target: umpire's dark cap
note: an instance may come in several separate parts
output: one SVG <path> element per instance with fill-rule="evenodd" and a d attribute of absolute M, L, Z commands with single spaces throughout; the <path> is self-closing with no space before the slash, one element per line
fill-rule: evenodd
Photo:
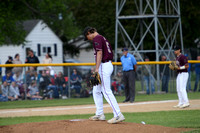
<path fill-rule="evenodd" d="M 95 29 L 89 26 L 88 26 L 84 29 L 83 33 L 84 39 L 84 41 L 88 40 L 87 38 L 87 34 L 91 29 Z"/>
<path fill-rule="evenodd" d="M 175 51 L 180 49 L 181 51 L 181 47 L 179 45 L 175 45 L 173 49 L 175 50 Z"/>
<path fill-rule="evenodd" d="M 124 51 L 128 51 L 128 49 L 129 48 L 125 47 L 121 50 Z"/>

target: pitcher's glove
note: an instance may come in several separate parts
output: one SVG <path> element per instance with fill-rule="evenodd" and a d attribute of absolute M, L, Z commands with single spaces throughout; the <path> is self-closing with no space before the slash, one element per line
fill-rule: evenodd
<path fill-rule="evenodd" d="M 98 72 L 93 73 L 90 77 L 90 83 L 91 87 L 95 86 L 99 84 L 101 84 L 101 80 L 100 76 Z"/>
<path fill-rule="evenodd" d="M 177 70 L 178 68 L 178 64 L 177 66 L 176 61 L 172 61 L 169 65 L 169 68 L 172 70 Z"/>

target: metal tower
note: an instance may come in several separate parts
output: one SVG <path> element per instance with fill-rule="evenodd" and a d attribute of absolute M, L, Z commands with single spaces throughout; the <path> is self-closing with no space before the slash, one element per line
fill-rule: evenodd
<path fill-rule="evenodd" d="M 122 44 L 132 50 L 128 52 L 138 56 L 137 57 L 142 61 L 144 61 L 143 58 L 146 53 L 155 53 L 155 60 L 159 62 L 159 58 L 162 54 L 166 56 L 168 60 L 172 60 L 174 56 L 172 48 L 175 44 L 181 45 L 183 51 L 183 47 L 182 30 L 181 21 L 179 0 L 128 0 L 130 1 L 122 0 L 116 0 L 116 14 L 115 37 L 115 61 L 117 61 L 118 55 L 122 52 L 117 50 L 120 43 L 124 43 Z M 160 81 L 159 65 L 157 65 L 156 70 L 157 72 L 155 78 L 158 81 Z M 158 89 L 160 88 L 159 82 L 157 82 Z"/>

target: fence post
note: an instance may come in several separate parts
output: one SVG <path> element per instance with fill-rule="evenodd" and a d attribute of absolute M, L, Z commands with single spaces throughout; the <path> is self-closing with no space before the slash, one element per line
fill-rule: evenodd
<path fill-rule="evenodd" d="M 70 66 L 67 67 L 68 75 L 68 97 L 70 98 L 71 97 L 71 93 L 70 82 Z"/>
<path fill-rule="evenodd" d="M 25 100 L 27 100 L 27 87 L 26 74 L 26 67 L 24 67 L 24 77 L 25 83 L 24 92 Z"/>

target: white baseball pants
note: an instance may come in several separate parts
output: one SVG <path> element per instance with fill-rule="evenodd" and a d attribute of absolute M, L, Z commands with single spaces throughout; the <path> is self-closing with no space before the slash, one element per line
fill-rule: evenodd
<path fill-rule="evenodd" d="M 101 79 L 102 84 L 93 87 L 93 97 L 96 107 L 96 115 L 99 115 L 104 114 L 103 109 L 103 96 L 104 94 L 104 97 L 110 105 L 112 107 L 114 116 L 115 117 L 119 116 L 121 113 L 117 102 L 115 97 L 112 92 L 111 87 L 111 75 L 113 71 L 113 66 L 110 60 L 109 62 L 103 63 L 101 63 L 99 68 L 99 72 Z M 102 94 L 103 92 L 103 95 Z"/>
<path fill-rule="evenodd" d="M 179 73 L 176 80 L 176 87 L 179 100 L 179 105 L 180 105 L 184 104 L 189 103 L 187 94 L 186 89 L 187 82 L 188 80 L 188 75 L 189 77 L 188 72 L 181 72 L 183 73 Z"/>

